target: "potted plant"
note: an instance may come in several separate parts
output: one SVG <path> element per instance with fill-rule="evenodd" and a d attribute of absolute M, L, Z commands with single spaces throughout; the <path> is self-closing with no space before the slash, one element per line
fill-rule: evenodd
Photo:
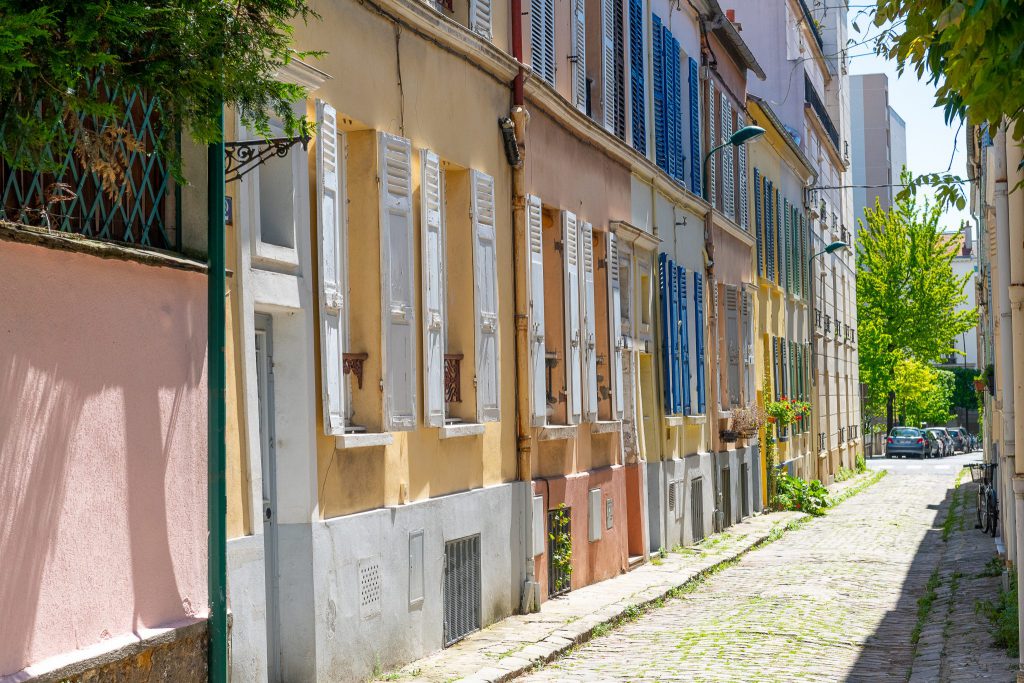
<path fill-rule="evenodd" d="M 755 437 L 758 431 L 765 421 L 765 416 L 756 403 L 751 403 L 746 406 L 732 409 L 732 428 L 737 432 L 740 437 L 748 439 Z"/>
<path fill-rule="evenodd" d="M 723 429 L 719 431 L 721 440 L 727 443 L 733 443 L 738 440 L 739 434 L 736 430 L 730 429 Z"/>

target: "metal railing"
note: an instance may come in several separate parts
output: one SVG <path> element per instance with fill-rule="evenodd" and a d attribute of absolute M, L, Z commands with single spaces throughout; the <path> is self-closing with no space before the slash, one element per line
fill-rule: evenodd
<path fill-rule="evenodd" d="M 805 74 L 805 101 L 814 111 L 820 120 L 836 150 L 838 155 L 840 148 L 840 136 L 824 104 L 818 95 L 814 87 L 806 73 Z"/>

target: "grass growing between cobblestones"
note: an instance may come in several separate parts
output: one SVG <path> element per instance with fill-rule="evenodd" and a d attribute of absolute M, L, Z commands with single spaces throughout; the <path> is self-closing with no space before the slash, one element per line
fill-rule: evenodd
<path fill-rule="evenodd" d="M 953 490 L 950 507 L 943 524 L 942 538 L 944 542 L 948 542 L 949 538 L 954 530 L 963 528 L 963 523 L 962 514 L 960 509 L 962 501 L 960 486 L 962 480 L 967 470 L 963 468 L 958 474 L 955 480 Z"/>
<path fill-rule="evenodd" d="M 747 554 L 760 549 L 782 538 L 788 532 L 798 529 L 817 517 L 805 515 L 784 524 L 775 524 L 766 536 L 734 556 L 699 571 L 680 585 L 669 590 L 662 596 L 644 603 L 629 606 L 618 617 L 597 625 L 580 641 L 546 664 L 538 663 L 529 669 L 536 670 L 549 665 L 557 666 L 557 660 L 572 655 L 589 641 L 606 636 L 621 626 L 635 621 L 649 612 L 663 608 L 670 601 L 696 592 L 714 576 L 739 564 Z M 828 509 L 832 509 L 842 502 L 863 491 L 887 475 L 887 470 L 878 470 L 860 482 L 850 487 L 831 499 Z M 699 554 L 715 548 L 734 535 L 728 531 L 708 539 L 693 548 L 672 548 L 672 553 Z M 651 557 L 652 564 L 660 565 L 669 552 L 662 548 Z"/>

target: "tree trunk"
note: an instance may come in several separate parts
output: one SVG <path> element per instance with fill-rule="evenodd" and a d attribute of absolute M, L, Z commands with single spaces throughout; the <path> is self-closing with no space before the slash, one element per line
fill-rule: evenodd
<path fill-rule="evenodd" d="M 889 391 L 887 398 L 886 417 L 886 435 L 890 434 L 894 426 L 894 413 L 895 391 Z"/>

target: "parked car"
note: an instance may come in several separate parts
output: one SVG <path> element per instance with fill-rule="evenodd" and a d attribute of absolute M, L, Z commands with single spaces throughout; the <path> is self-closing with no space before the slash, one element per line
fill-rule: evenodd
<path fill-rule="evenodd" d="M 966 452 L 962 436 L 957 428 L 941 428 L 947 432 L 953 443 L 953 453 L 962 452 Z"/>
<path fill-rule="evenodd" d="M 886 446 L 886 457 L 901 457 L 914 456 L 919 458 L 932 457 L 936 456 L 938 452 L 938 446 L 936 437 L 919 428 L 907 427 L 894 427 L 887 439 Z"/>
<path fill-rule="evenodd" d="M 937 440 L 939 448 L 939 457 L 945 457 L 952 454 L 952 440 L 944 430 L 939 428 L 929 428 L 925 430 Z"/>
<path fill-rule="evenodd" d="M 971 436 L 968 432 L 964 427 L 959 427 L 957 431 L 959 432 L 962 438 L 964 447 L 964 453 L 975 451 L 975 445 Z"/>

